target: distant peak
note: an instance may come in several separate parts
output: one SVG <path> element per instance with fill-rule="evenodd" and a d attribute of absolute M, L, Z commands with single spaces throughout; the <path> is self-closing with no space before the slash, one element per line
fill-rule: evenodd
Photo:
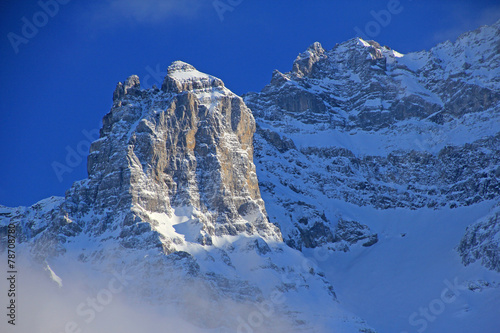
<path fill-rule="evenodd" d="M 126 79 L 124 83 L 120 82 L 117 83 L 117 85 L 113 94 L 113 101 L 119 100 L 128 94 L 134 93 L 138 90 L 140 90 L 140 81 L 138 76 L 136 75 L 131 75 Z"/>
<path fill-rule="evenodd" d="M 365 46 L 369 46 L 369 43 L 365 40 L 359 37 L 357 37 L 353 39 L 350 40 L 357 42 L 357 44 Z"/>
<path fill-rule="evenodd" d="M 355 37 L 345 42 L 340 44 L 341 45 L 348 48 L 360 48 L 358 47 L 365 48 L 372 48 L 376 49 L 381 50 L 384 48 L 391 49 L 387 47 L 382 47 L 377 41 L 373 40 L 366 40 L 359 37 Z"/>
<path fill-rule="evenodd" d="M 140 81 L 138 76 L 136 75 L 130 75 L 125 82 L 124 86 L 124 90 L 125 89 L 140 88 Z"/>
<path fill-rule="evenodd" d="M 324 57 L 325 50 L 319 42 L 315 42 L 309 46 L 305 52 L 299 54 L 295 60 L 293 65 L 292 72 L 296 74 L 296 75 L 300 77 L 308 75 L 312 70 L 313 65 L 322 58 Z"/>
<path fill-rule="evenodd" d="M 360 49 L 369 52 L 371 60 L 377 59 L 384 58 L 399 58 L 404 55 L 392 49 L 389 47 L 380 45 L 377 41 L 373 40 L 365 40 L 359 37 L 355 37 L 339 45 L 342 48 L 347 50 L 356 49 Z"/>
<path fill-rule="evenodd" d="M 307 51 L 313 52 L 315 54 L 323 54 L 325 51 L 320 42 L 314 42 L 314 43 L 310 45 L 307 49 Z"/>

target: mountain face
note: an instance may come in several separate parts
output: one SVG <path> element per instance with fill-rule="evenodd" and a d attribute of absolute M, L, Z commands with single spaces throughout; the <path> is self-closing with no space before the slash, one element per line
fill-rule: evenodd
<path fill-rule="evenodd" d="M 88 161 L 89 179 L 70 190 L 71 201 L 67 205 L 70 210 L 78 212 L 78 205 L 83 202 L 87 206 L 102 211 L 110 207 L 120 208 L 124 215 L 117 224 L 124 235 L 135 234 L 137 226 L 151 221 L 174 216 L 176 211 L 184 211 L 189 220 L 185 222 L 189 240 L 205 245 L 211 245 L 213 236 L 234 236 L 243 232 L 262 236 L 277 241 L 282 240 L 279 230 L 267 221 L 264 203 L 261 199 L 254 165 L 252 140 L 255 129 L 255 122 L 251 113 L 240 98 L 225 88 L 221 80 L 199 72 L 187 63 L 175 62 L 170 66 L 161 90 L 153 89 L 141 92 L 138 76 L 132 76 L 123 84 L 119 83 L 115 91 L 113 108 L 104 118 L 100 138 L 92 144 Z M 175 250 L 175 242 L 183 242 L 174 238 L 166 242 L 161 243 L 167 253 Z M 159 221 L 150 226 L 166 238 L 170 237 L 156 229 Z"/>
<path fill-rule="evenodd" d="M 343 219 L 332 212 L 328 214 L 332 199 L 346 201 L 359 206 L 371 206 L 379 209 L 404 208 L 413 209 L 467 206 L 487 200 L 496 200 L 500 195 L 500 114 L 498 110 L 500 98 L 500 33 L 498 24 L 461 35 L 455 43 L 445 42 L 430 50 L 404 55 L 372 41 L 367 42 L 357 38 L 336 46 L 327 52 L 316 42 L 297 57 L 290 72 L 283 74 L 275 70 L 270 84 L 259 93 L 248 93 L 244 100 L 254 113 L 258 126 L 255 142 L 257 154 L 256 159 L 261 187 L 272 221 L 278 220 L 286 242 L 295 248 L 310 247 L 333 242 L 336 222 Z"/>
<path fill-rule="evenodd" d="M 444 42 L 433 49 L 404 55 L 378 43 L 355 38 L 326 51 L 316 42 L 296 58 L 289 73 L 273 72 L 271 82 L 260 92 L 237 96 L 224 86 L 221 80 L 180 61 L 172 62 L 161 88 L 142 89 L 135 74 L 115 87 L 112 110 L 104 116 L 99 139 L 92 143 L 88 159 L 88 178 L 74 183 L 63 198 L 51 197 L 28 207 L 0 207 L 0 235 L 6 239 L 9 223 L 17 226 L 18 251 L 29 260 L 27 266 L 46 280 L 64 302 L 55 309 L 74 308 L 81 327 L 96 332 L 111 325 L 79 317 L 79 299 L 68 302 L 65 295 L 74 288 L 96 295 L 108 276 L 126 271 L 128 289 L 121 302 L 151 308 L 170 323 L 160 328 L 169 332 L 347 332 L 445 331 L 453 326 L 493 332 L 499 321 L 494 309 L 499 302 L 500 249 L 498 215 L 500 187 L 500 22 L 462 35 L 454 43 Z M 438 289 L 444 278 L 446 286 L 459 278 L 465 282 L 451 289 L 457 301 L 443 302 L 443 312 L 431 307 L 437 296 L 449 294 Z M 35 322 L 38 328 L 62 331 L 69 318 L 63 316 L 53 324 Z M 413 311 L 427 304 L 439 321 Z M 121 307 L 114 318 L 134 317 Z"/>

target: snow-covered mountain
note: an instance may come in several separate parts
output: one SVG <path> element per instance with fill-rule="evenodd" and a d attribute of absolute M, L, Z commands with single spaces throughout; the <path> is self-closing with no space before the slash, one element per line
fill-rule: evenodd
<path fill-rule="evenodd" d="M 28 207 L 0 207 L 0 233 L 6 240 L 9 224 L 16 224 L 19 255 L 24 258 L 23 267 L 40 287 L 32 287 L 22 298 L 38 315 L 24 329 L 60 332 L 71 322 L 84 332 L 158 330 L 169 332 L 418 332 L 496 332 L 500 324 L 500 231 L 497 218 L 500 201 L 500 21 L 462 35 L 453 43 L 447 41 L 429 50 L 404 55 L 376 42 L 355 38 L 326 51 L 316 42 L 297 57 L 289 73 L 273 72 L 271 82 L 260 92 L 239 97 L 226 88 L 219 78 L 199 72 L 192 66 L 178 60 L 171 65 L 161 88 L 141 89 L 139 78 L 135 75 L 118 84 L 113 95 L 113 108 L 104 117 L 99 139 L 92 144 L 88 160 L 88 179 L 76 182 L 63 198 L 51 197 Z M 50 321 L 40 314 L 50 310 L 61 314 Z M 124 292 L 112 293 L 115 281 L 122 281 Z M 97 295 L 98 308 L 86 303 L 89 297 Z M 114 295 L 115 301 L 104 301 L 104 294 Z"/>
<path fill-rule="evenodd" d="M 285 240 L 295 248 L 313 247 L 311 238 L 320 238 L 319 243 L 331 242 L 333 229 L 338 218 L 330 203 L 330 199 L 338 199 L 359 205 L 385 209 L 400 207 L 412 209 L 468 206 L 475 203 L 499 198 L 500 189 L 500 111 L 500 51 L 499 23 L 460 36 L 455 43 L 445 42 L 430 50 L 404 55 L 376 43 L 355 38 L 326 51 L 316 42 L 294 60 L 292 72 L 283 74 L 275 70 L 270 84 L 259 93 L 248 93 L 244 100 L 254 113 L 258 126 L 255 142 L 257 154 L 256 161 L 262 190 L 272 221 L 279 220 Z"/>

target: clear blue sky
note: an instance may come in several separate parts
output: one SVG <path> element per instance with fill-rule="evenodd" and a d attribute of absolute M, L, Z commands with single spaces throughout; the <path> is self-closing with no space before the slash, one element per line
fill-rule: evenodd
<path fill-rule="evenodd" d="M 357 35 L 356 27 L 370 37 L 403 53 L 425 49 L 447 39 L 453 40 L 461 33 L 484 24 L 490 24 L 500 18 L 499 1 L 421 0 L 383 0 L 346 1 L 336 0 L 169 0 L 60 0 L 56 9 L 53 0 L 2 0 L 0 6 L 1 102 L 0 125 L 0 204 L 9 206 L 28 205 L 52 195 L 62 196 L 74 181 L 86 178 L 87 137 L 81 132 L 100 128 L 101 120 L 112 105 L 112 93 L 117 82 L 125 80 L 130 74 L 137 74 L 144 85 L 151 86 L 172 61 L 183 60 L 203 71 L 221 78 L 228 88 L 239 94 L 259 90 L 269 82 L 273 69 L 289 71 L 295 56 L 317 40 L 327 49 Z M 71 170 L 58 178 L 52 166 L 55 161 Z M 76 153 L 70 165 L 66 161 L 68 148 Z M 373 13 L 378 13 L 380 23 L 376 23 Z"/>

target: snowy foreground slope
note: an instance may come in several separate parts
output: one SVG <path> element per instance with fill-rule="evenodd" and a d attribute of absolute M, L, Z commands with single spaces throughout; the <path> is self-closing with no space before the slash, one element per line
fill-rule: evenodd
<path fill-rule="evenodd" d="M 50 197 L 30 207 L 0 207 L 0 231 L 3 254 L 8 223 L 16 224 L 20 258 L 18 330 L 24 332 L 139 332 L 498 332 L 500 322 L 500 22 L 462 35 L 455 43 L 441 43 L 431 50 L 403 55 L 373 41 L 353 39 L 325 51 L 318 42 L 296 58 L 290 73 L 273 72 L 271 83 L 260 92 L 237 97 L 217 78 L 197 71 L 193 66 L 179 61 L 172 64 L 161 88 L 141 89 L 137 75 L 116 86 L 111 111 L 104 117 L 99 139 L 92 144 L 88 160 L 88 178 L 75 183 L 64 198 Z"/>

